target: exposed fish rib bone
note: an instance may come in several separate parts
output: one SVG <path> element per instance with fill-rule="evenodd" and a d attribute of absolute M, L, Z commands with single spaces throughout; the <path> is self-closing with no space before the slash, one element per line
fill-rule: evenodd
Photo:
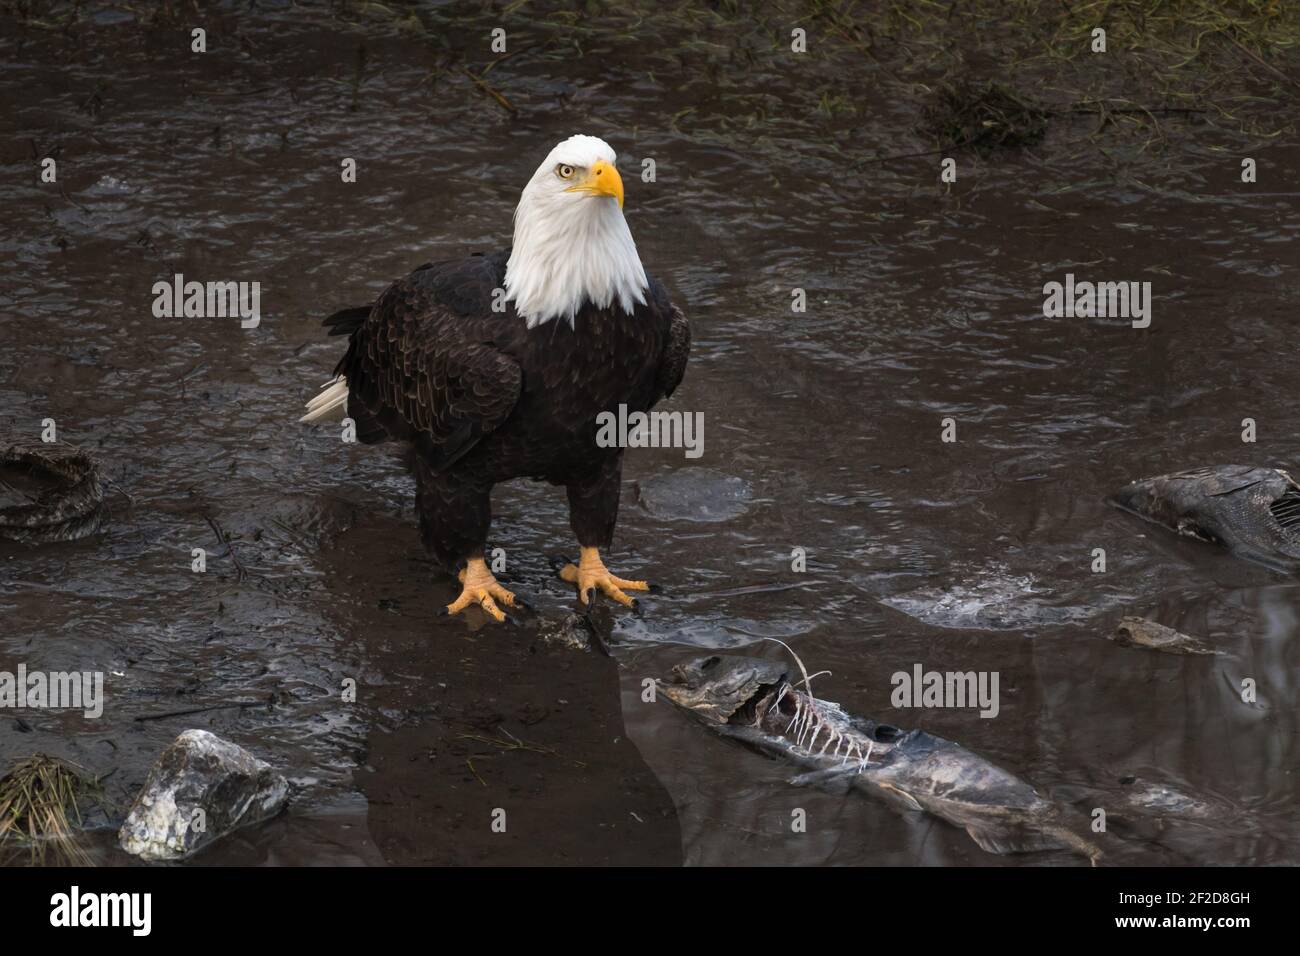
<path fill-rule="evenodd" d="M 762 639 L 779 644 L 787 650 L 793 658 L 798 666 L 802 675 L 808 701 L 808 710 L 816 713 L 816 697 L 812 694 L 811 677 L 802 661 L 788 644 L 775 638 L 766 637 Z M 830 671 L 825 671 L 818 674 L 824 673 L 829 675 Z M 808 729 L 805 725 L 804 732 Z M 802 733 L 799 738 L 802 739 Z"/>

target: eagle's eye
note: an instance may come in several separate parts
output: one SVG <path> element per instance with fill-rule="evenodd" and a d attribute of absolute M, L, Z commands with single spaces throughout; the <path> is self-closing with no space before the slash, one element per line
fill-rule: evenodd
<path fill-rule="evenodd" d="M 556 169 L 557 175 L 562 179 L 567 180 L 572 178 L 575 172 L 574 167 L 566 164 L 559 164 Z"/>

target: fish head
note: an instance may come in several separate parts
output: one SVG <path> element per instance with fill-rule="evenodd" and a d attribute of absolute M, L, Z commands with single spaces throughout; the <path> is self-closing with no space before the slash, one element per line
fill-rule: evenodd
<path fill-rule="evenodd" d="M 1191 499 L 1195 489 L 1171 486 L 1171 482 L 1164 476 L 1134 481 L 1120 489 L 1113 496 L 1112 501 L 1116 506 L 1159 524 L 1176 528 L 1180 517 L 1193 503 Z"/>
<path fill-rule="evenodd" d="M 1269 520 L 1268 504 L 1292 487 L 1289 477 L 1275 469 L 1246 466 L 1228 465 L 1201 468 L 1135 481 L 1119 490 L 1111 499 L 1112 503 L 1139 516 L 1188 536 L 1229 545 L 1243 544 L 1254 538 Z"/>
<path fill-rule="evenodd" d="M 1234 469 L 1219 468 L 1185 472 L 1138 480 L 1123 487 L 1110 499 L 1111 503 L 1146 520 L 1173 530 L 1182 535 L 1209 542 L 1220 542 L 1216 531 L 1224 497 L 1242 491 L 1256 483 L 1248 473 L 1243 480 Z"/>
<path fill-rule="evenodd" d="M 725 724 L 749 704 L 772 692 L 787 680 L 787 668 L 780 663 L 742 656 L 713 654 L 676 665 L 668 677 L 657 682 L 658 690 L 676 705 L 691 711 L 705 719 Z"/>
<path fill-rule="evenodd" d="M 1239 557 L 1288 573 L 1300 573 L 1300 489 L 1287 472 L 1273 468 L 1223 464 L 1135 481 L 1119 490 L 1109 501 L 1116 506 L 1189 537 L 1226 546 Z"/>

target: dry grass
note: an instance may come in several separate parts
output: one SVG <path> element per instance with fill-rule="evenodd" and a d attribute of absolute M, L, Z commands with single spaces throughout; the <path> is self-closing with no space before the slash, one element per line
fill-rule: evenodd
<path fill-rule="evenodd" d="M 82 823 L 81 807 L 84 801 L 98 797 L 100 790 L 98 782 L 80 768 L 59 759 L 42 754 L 35 754 L 14 764 L 0 780 L 0 848 L 16 846 L 26 849 L 29 862 L 34 865 L 50 862 L 87 865 L 90 861 L 75 839 L 75 833 Z"/>

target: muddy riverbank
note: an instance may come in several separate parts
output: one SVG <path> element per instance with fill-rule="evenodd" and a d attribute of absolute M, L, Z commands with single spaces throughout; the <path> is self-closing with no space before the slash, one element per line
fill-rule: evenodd
<path fill-rule="evenodd" d="M 748 20 L 686 6 L 674 17 L 595 18 L 438 5 L 332 4 L 201 10 L 209 53 L 191 54 L 189 9 L 112 4 L 92 12 L 8 4 L 0 17 L 0 194 L 8 227 L 0 241 L 0 428 L 38 437 L 45 418 L 104 465 L 106 517 L 98 536 L 45 546 L 0 543 L 0 669 L 102 670 L 109 694 L 104 716 L 0 712 L 0 763 L 42 750 L 105 774 L 109 800 L 123 811 L 160 750 L 184 727 L 210 728 L 276 765 L 295 789 L 288 814 L 208 850 L 191 865 L 345 863 L 1077 865 L 1066 853 L 993 859 L 945 824 L 789 784 L 784 768 L 705 734 L 667 706 L 642 702 L 643 681 L 704 648 L 741 648 L 779 637 L 824 676 L 817 693 L 854 711 L 958 740 L 1080 812 L 1122 804 L 1104 850 L 1116 864 L 1299 863 L 1296 582 L 1155 530 L 1107 506 L 1104 498 L 1132 478 L 1221 461 L 1295 468 L 1298 430 L 1292 407 L 1300 163 L 1292 84 L 1218 38 L 1213 61 L 1159 83 L 1121 48 L 1106 63 L 1014 48 L 994 32 L 929 34 L 899 22 L 777 12 Z M 396 452 L 342 445 L 336 433 L 295 422 L 341 353 L 318 327 L 326 313 L 366 301 L 419 263 L 506 245 L 518 191 L 551 144 L 579 130 L 603 136 L 621 153 L 629 222 L 645 265 L 687 306 L 696 336 L 687 378 L 668 406 L 705 415 L 705 455 L 651 448 L 630 453 L 611 569 L 662 584 L 638 616 L 596 612 L 613 657 L 543 640 L 576 603 L 548 559 L 574 550 L 562 492 L 523 481 L 497 490 L 492 542 L 538 610 L 515 627 L 436 615 L 456 591 L 421 552 L 412 509 L 413 483 Z M 956 69 L 1030 92 L 1057 109 L 1105 96 L 1115 112 L 1053 115 L 1041 143 L 988 155 L 957 151 L 957 182 L 941 183 L 938 155 L 874 161 L 935 148 L 921 130 L 935 87 Z M 893 708 L 890 676 L 915 666 L 1000 673 L 1000 714 Z M 261 282 L 262 323 L 154 317 L 152 283 L 174 276 Z M 1152 323 L 1043 316 L 1043 285 L 1066 277 L 1152 282 Z M 1227 654 L 1177 657 L 1120 647 L 1107 637 L 1132 614 L 1196 635 Z M 90 842 L 100 861 L 122 863 L 106 822 Z M 814 56 L 790 59 L 790 22 L 808 28 Z M 516 38 L 504 59 L 488 46 L 499 22 Z M 808 810 L 809 832 L 790 833 L 791 807 Z M 1179 814 L 1171 789 L 1212 811 Z M 57 160 L 57 182 L 39 181 L 44 157 Z M 357 182 L 340 181 L 345 157 L 358 159 Z M 807 291 L 807 312 L 791 312 L 792 288 Z M 697 497 L 681 474 L 708 470 Z M 1133 114 L 1134 105 L 1207 112 Z M 1257 422 L 1258 441 L 1242 443 L 1243 418 Z M 1290 51 L 1267 58 L 1294 78 Z M 506 809 L 506 833 L 491 830 L 493 809 Z"/>

